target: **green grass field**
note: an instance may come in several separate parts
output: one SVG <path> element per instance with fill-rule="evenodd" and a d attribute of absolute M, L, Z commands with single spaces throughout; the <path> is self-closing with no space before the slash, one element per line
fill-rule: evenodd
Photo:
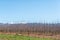
<path fill-rule="evenodd" d="M 54 40 L 50 38 L 42 38 L 32 37 L 24 36 L 20 35 L 22 36 L 18 35 L 10 35 L 4 34 L 0 34 L 0 40 Z"/>

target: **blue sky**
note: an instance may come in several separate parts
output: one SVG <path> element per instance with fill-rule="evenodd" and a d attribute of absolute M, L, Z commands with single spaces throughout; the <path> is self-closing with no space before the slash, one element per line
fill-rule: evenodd
<path fill-rule="evenodd" d="M 52 23 L 56 22 L 60 22 L 60 0 L 0 0 L 0 22 L 3 23 L 14 23 L 12 22 L 16 23 L 25 22 L 31 22 L 29 23 L 34 22 L 41 22 L 44 23 L 42 22 L 50 23 L 54 22 Z"/>

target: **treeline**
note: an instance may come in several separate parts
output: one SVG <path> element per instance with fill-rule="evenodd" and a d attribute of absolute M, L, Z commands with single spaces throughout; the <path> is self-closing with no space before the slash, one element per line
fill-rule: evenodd
<path fill-rule="evenodd" d="M 37 33 L 42 34 L 40 33 L 45 33 L 48 34 L 46 33 L 56 34 L 60 34 L 60 23 L 54 24 L 49 24 L 45 23 L 47 24 L 39 23 L 28 23 L 26 24 L 0 24 L 0 32 L 5 33 L 9 33 L 7 32 L 12 33 Z"/>

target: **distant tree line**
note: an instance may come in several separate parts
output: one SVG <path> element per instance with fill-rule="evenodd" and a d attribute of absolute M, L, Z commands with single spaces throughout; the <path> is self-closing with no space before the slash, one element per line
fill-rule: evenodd
<path fill-rule="evenodd" d="M 45 33 L 46 34 L 51 33 L 52 35 L 55 34 L 60 34 L 60 23 L 54 24 L 49 24 L 45 23 L 47 24 L 39 23 L 28 23 L 26 24 L 0 24 L 0 32 L 4 33 L 2 32 L 9 33 L 7 32 L 12 33 L 39 33 L 40 34 Z"/>

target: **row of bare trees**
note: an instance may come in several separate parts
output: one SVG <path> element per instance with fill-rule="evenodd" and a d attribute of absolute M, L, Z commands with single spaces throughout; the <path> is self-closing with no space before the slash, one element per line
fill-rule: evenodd
<path fill-rule="evenodd" d="M 0 32 L 4 33 L 2 32 L 9 33 L 7 32 L 12 33 L 39 33 L 40 34 L 44 33 L 49 34 L 47 33 L 56 34 L 60 34 L 60 23 L 54 24 L 49 24 L 37 23 L 28 23 L 26 24 L 1 24 L 0 27 Z"/>

